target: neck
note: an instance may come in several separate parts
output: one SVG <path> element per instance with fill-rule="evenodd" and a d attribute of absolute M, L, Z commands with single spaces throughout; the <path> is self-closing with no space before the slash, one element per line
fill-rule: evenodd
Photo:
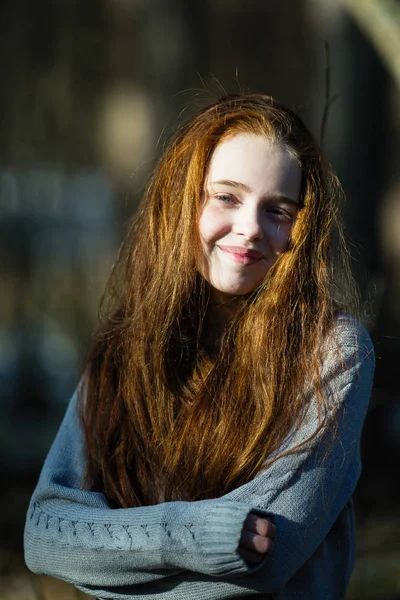
<path fill-rule="evenodd" d="M 205 318 L 202 339 L 202 345 L 209 354 L 214 354 L 219 348 L 222 336 L 224 332 L 240 309 L 243 303 L 243 297 L 237 296 L 227 296 L 213 289 L 210 295 L 210 299 Z"/>

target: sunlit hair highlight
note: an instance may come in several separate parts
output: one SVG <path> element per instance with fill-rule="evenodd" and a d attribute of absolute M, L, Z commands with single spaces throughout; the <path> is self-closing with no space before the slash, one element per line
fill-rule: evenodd
<path fill-rule="evenodd" d="M 178 499 L 193 500 L 221 496 L 252 478 L 279 456 L 281 443 L 302 418 L 305 408 L 305 381 L 318 401 L 322 424 L 327 407 L 320 377 L 321 360 L 319 349 L 339 310 L 348 309 L 348 299 L 354 295 L 338 210 L 342 189 L 330 166 L 300 118 L 268 96 L 248 95 L 227 96 L 207 107 L 179 129 L 158 163 L 124 242 L 105 293 L 103 322 L 86 362 L 80 404 L 88 458 L 86 485 L 103 492 L 115 506 L 128 507 Z M 273 143 L 283 144 L 297 160 L 302 170 L 301 208 L 293 226 L 288 250 L 280 255 L 259 288 L 241 300 L 238 310 L 212 353 L 203 344 L 203 328 L 210 306 L 210 289 L 197 270 L 201 248 L 198 230 L 202 191 L 206 170 L 216 145 L 237 132 L 266 136 Z"/>

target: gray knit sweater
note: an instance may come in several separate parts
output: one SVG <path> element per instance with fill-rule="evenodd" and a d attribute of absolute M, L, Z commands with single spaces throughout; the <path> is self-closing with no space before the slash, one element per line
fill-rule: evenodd
<path fill-rule="evenodd" d="M 84 441 L 76 409 L 76 395 L 72 398 L 60 429 L 48 456 L 29 507 L 25 531 L 25 556 L 28 567 L 36 573 L 47 574 L 73 583 L 80 589 L 101 599 L 192 600 L 247 598 L 312 599 L 343 599 L 354 562 L 354 523 L 351 498 L 361 470 L 359 450 L 360 435 L 370 396 L 374 365 L 373 346 L 364 328 L 350 317 L 340 316 L 332 333 L 324 344 L 323 382 L 329 398 L 329 417 L 326 426 L 299 452 L 279 459 L 253 480 L 223 497 L 204 501 L 162 503 L 158 505 L 126 509 L 111 509 L 102 494 L 81 489 L 85 467 Z M 238 554 L 238 542 L 245 519 L 250 511 L 273 518 L 277 528 L 277 537 L 273 548 L 261 565 L 249 567 Z M 288 449 L 309 437 L 319 424 L 315 398 L 305 391 L 306 417 L 284 442 L 282 450 Z M 338 430 L 332 442 L 332 422 L 338 423 Z"/>

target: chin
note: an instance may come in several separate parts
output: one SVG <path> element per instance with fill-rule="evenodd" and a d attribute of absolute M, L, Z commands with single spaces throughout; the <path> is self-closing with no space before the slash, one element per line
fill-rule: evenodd
<path fill-rule="evenodd" d="M 217 294 L 221 296 L 231 297 L 246 296 L 258 289 L 262 282 L 262 281 L 254 285 L 242 286 L 233 287 L 235 286 L 228 286 L 224 287 L 224 286 L 219 287 L 211 285 Z"/>

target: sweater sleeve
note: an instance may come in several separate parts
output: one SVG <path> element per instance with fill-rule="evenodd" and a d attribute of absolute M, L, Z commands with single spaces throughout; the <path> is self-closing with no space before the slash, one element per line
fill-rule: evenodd
<path fill-rule="evenodd" d="M 282 457 L 252 481 L 223 497 L 235 501 L 247 501 L 253 508 L 253 512 L 269 515 L 274 521 L 278 532 L 273 548 L 262 565 L 252 577 L 252 590 L 267 593 L 282 589 L 297 571 L 308 561 L 332 528 L 341 512 L 352 496 L 361 471 L 360 444 L 361 433 L 371 394 L 375 362 L 373 347 L 369 335 L 361 325 L 349 317 L 341 316 L 325 344 L 322 382 L 326 397 L 328 414 L 324 426 L 310 442 L 305 444 L 300 452 Z M 311 396 L 306 416 L 300 427 L 289 436 L 280 451 L 292 448 L 308 439 L 311 433 L 317 431 L 320 420 L 315 398 Z"/>
<path fill-rule="evenodd" d="M 111 509 L 103 495 L 81 489 L 85 464 L 83 437 L 76 409 L 76 397 L 72 399 L 61 427 L 45 463 L 28 511 L 25 533 L 25 556 L 28 567 L 34 572 L 48 574 L 71 582 L 89 593 L 105 598 L 151 597 L 151 592 L 171 591 L 173 599 L 192 597 L 190 592 L 198 584 L 202 592 L 218 581 L 219 598 L 238 596 L 248 593 L 269 593 L 281 588 L 308 559 L 327 534 L 352 493 L 360 472 L 359 441 L 370 393 L 374 363 L 372 345 L 364 329 L 348 320 L 336 328 L 337 345 L 330 343 L 324 364 L 323 383 L 329 394 L 329 416 L 323 430 L 298 452 L 279 459 L 252 481 L 221 498 L 196 502 L 173 502 L 129 509 Z M 242 528 L 249 511 L 267 515 L 275 521 L 278 533 L 274 547 L 262 564 L 250 568 L 236 552 Z M 311 396 L 306 418 L 285 442 L 284 451 L 306 440 L 318 425 L 318 412 Z M 334 421 L 338 426 L 333 441 L 329 431 Z"/>
<path fill-rule="evenodd" d="M 29 506 L 24 535 L 25 559 L 28 567 L 34 572 L 60 578 L 79 586 L 102 590 L 157 581 L 187 569 L 211 575 L 233 574 L 243 571 L 243 561 L 236 553 L 243 523 L 251 509 L 245 502 L 218 499 L 193 502 L 167 502 L 156 505 L 124 509 L 112 509 L 103 494 L 82 489 L 85 467 L 85 456 L 83 435 L 77 410 L 75 394 L 70 402 L 61 426 L 44 465 Z"/>

